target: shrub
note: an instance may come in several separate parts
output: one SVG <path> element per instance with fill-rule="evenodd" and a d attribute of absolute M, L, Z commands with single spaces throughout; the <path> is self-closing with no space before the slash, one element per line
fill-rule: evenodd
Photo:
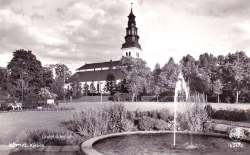
<path fill-rule="evenodd" d="M 203 95 L 195 94 L 197 95 L 192 96 L 192 98 L 190 98 L 192 102 L 189 102 L 183 103 L 182 107 L 183 111 L 178 113 L 177 120 L 178 123 L 181 130 L 185 130 L 197 132 L 198 131 L 204 131 L 208 130 L 205 127 L 205 123 L 209 121 L 210 119 L 205 108 L 205 99 Z"/>
<path fill-rule="evenodd" d="M 139 118 L 145 116 L 156 119 L 164 120 L 165 122 L 169 122 L 173 120 L 173 115 L 174 114 L 170 113 L 169 109 L 165 108 L 164 109 L 158 110 L 145 111 L 141 111 L 137 109 L 135 112 L 135 117 Z"/>
<path fill-rule="evenodd" d="M 166 122 L 162 120 L 152 118 L 150 117 L 144 116 L 139 119 L 138 120 L 138 125 L 137 125 L 139 130 L 145 131 L 154 130 L 170 130 L 172 126 L 171 124 Z"/>
<path fill-rule="evenodd" d="M 11 105 L 10 107 L 8 103 L 4 102 L 5 103 L 0 103 L 1 104 L 0 109 L 0 110 L 4 111 L 8 111 L 12 109 Z"/>
<path fill-rule="evenodd" d="M 217 111 L 215 110 L 214 110 L 210 104 L 206 105 L 204 108 L 206 111 L 209 117 L 212 117 L 214 115 L 214 111 Z"/>
<path fill-rule="evenodd" d="M 104 112 L 107 113 L 107 118 L 106 118 L 108 121 L 108 128 L 109 132 L 113 133 L 125 131 L 124 128 L 126 128 L 126 126 L 125 121 L 127 117 L 127 113 L 125 109 L 123 104 L 115 104 L 111 105 L 105 105 L 103 109 Z"/>
<path fill-rule="evenodd" d="M 35 129 L 33 130 L 22 131 L 19 135 L 18 133 L 16 140 L 16 143 L 27 144 L 27 145 L 34 144 L 55 145 L 75 145 L 80 143 L 81 142 L 81 138 L 77 135 L 74 133 L 65 132 L 65 133 L 53 131 L 46 129 Z"/>
<path fill-rule="evenodd" d="M 119 101 L 117 102 L 122 101 L 131 101 L 132 99 L 132 95 L 128 93 L 122 93 L 118 92 L 113 95 L 113 100 L 115 101 Z"/>
<path fill-rule="evenodd" d="M 125 111 L 124 106 L 121 104 L 113 104 L 111 105 L 105 105 L 104 109 L 97 108 L 99 109 L 89 108 L 84 109 L 81 111 L 77 111 L 72 114 L 69 120 L 67 120 L 63 123 L 68 126 L 68 128 L 84 136 L 97 136 L 106 134 L 127 131 L 131 131 L 136 130 L 131 120 L 127 119 L 127 111 Z"/>
<path fill-rule="evenodd" d="M 246 121 L 247 119 L 247 112 L 244 111 L 246 110 L 238 109 L 224 109 L 226 110 L 221 109 L 216 111 L 215 111 L 212 116 L 211 118 L 215 119 L 219 119 L 231 121 Z"/>
<path fill-rule="evenodd" d="M 153 129 L 154 127 L 154 121 L 155 119 L 148 117 L 145 116 L 141 117 L 138 121 L 138 129 L 144 131 L 148 131 Z"/>
<path fill-rule="evenodd" d="M 24 104 L 23 105 L 26 109 L 35 108 L 38 106 L 38 102 L 40 98 L 38 98 L 40 97 L 36 94 L 31 93 L 26 96 L 25 97 Z"/>
<path fill-rule="evenodd" d="M 247 121 L 250 121 L 250 108 L 246 110 L 246 117 Z"/>

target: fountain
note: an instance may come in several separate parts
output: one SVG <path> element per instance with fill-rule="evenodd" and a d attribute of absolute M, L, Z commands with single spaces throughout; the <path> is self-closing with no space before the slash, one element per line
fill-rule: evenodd
<path fill-rule="evenodd" d="M 186 99 L 185 97 L 186 100 L 187 102 L 189 94 L 188 91 L 185 81 L 181 73 L 181 71 L 178 76 L 178 82 L 177 80 L 175 89 L 174 102 L 174 136 L 173 141 L 174 139 L 173 144 L 175 147 L 176 143 L 176 125 L 177 121 L 176 123 L 177 115 L 177 109 L 178 95 L 180 91 L 181 93 L 181 97 L 183 97 L 183 90 L 185 94 Z"/>
<path fill-rule="evenodd" d="M 113 155 L 119 154 L 121 155 L 125 155 L 129 154 L 134 155 L 143 154 L 147 155 L 156 154 L 183 154 L 194 155 L 205 154 L 209 155 L 220 154 L 250 154 L 250 140 L 240 138 L 241 141 L 239 143 L 240 148 L 233 148 L 234 144 L 228 135 L 215 134 L 209 133 L 200 133 L 196 131 L 201 131 L 201 128 L 203 120 L 201 119 L 199 113 L 203 114 L 204 109 L 201 105 L 204 101 L 199 95 L 193 96 L 189 96 L 189 90 L 182 75 L 180 71 L 178 76 L 178 80 L 176 84 L 174 100 L 174 127 L 173 131 L 143 131 L 129 132 L 117 133 L 95 137 L 83 143 L 81 146 L 83 153 L 90 155 L 102 155 L 106 154 Z M 189 125 L 189 130 L 194 132 L 177 131 L 177 107 L 180 102 L 186 102 L 183 104 L 186 109 L 183 113 L 185 117 L 184 119 Z M 197 120 L 193 120 L 192 116 L 196 116 Z M 239 134 L 234 133 L 230 136 L 236 136 Z"/>

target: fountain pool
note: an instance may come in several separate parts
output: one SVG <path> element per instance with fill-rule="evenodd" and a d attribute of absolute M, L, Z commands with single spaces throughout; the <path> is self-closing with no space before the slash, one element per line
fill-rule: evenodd
<path fill-rule="evenodd" d="M 82 149 L 85 154 L 92 155 L 90 154 L 100 155 L 104 154 L 109 155 L 147 155 L 163 155 L 169 154 L 173 155 L 177 154 L 198 155 L 202 154 L 211 155 L 236 154 L 245 155 L 250 154 L 250 140 L 243 140 L 239 142 L 235 142 L 230 139 L 227 135 L 214 134 L 210 134 L 192 133 L 193 139 L 192 145 L 190 145 L 190 137 L 189 133 L 183 132 L 176 132 L 176 141 L 179 145 L 173 146 L 172 136 L 174 132 L 170 131 L 148 131 L 146 132 L 134 132 L 113 134 L 97 137 L 82 144 Z M 85 144 L 88 143 L 89 147 Z M 234 145 L 239 144 L 241 145 Z"/>

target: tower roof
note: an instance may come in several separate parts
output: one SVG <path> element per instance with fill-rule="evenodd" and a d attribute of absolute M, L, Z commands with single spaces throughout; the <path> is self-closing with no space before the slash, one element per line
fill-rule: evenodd
<path fill-rule="evenodd" d="M 131 7 L 131 11 L 128 17 L 135 17 L 135 14 L 134 16 L 133 12 Z"/>
<path fill-rule="evenodd" d="M 131 11 L 128 17 L 128 27 L 126 29 L 126 36 L 124 37 L 125 41 L 124 45 L 123 43 L 122 45 L 122 49 L 131 48 L 136 48 L 141 49 L 141 45 L 139 43 L 139 38 L 141 37 L 139 37 L 137 32 L 138 28 L 137 29 L 136 24 L 135 17 L 136 17 L 133 13 L 132 6 L 132 2 L 131 5 Z"/>

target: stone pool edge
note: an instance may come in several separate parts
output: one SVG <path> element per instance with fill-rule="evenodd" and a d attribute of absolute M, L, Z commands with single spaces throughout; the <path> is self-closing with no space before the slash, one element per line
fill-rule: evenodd
<path fill-rule="evenodd" d="M 158 134 L 164 133 L 162 134 L 169 133 L 173 133 L 173 131 L 136 131 L 134 132 L 124 132 L 111 134 L 105 135 L 100 136 L 92 138 L 86 141 L 81 144 L 81 151 L 86 155 L 104 155 L 93 148 L 93 145 L 99 141 L 100 141 L 107 138 L 123 136 L 127 135 L 140 134 L 153 134 L 160 133 Z M 183 134 L 187 134 L 191 133 L 193 134 L 204 135 L 216 137 L 229 138 L 229 136 L 224 134 L 212 133 L 193 132 L 182 131 L 178 131 L 175 133 Z M 250 142 L 250 140 L 244 139 L 244 141 Z"/>

